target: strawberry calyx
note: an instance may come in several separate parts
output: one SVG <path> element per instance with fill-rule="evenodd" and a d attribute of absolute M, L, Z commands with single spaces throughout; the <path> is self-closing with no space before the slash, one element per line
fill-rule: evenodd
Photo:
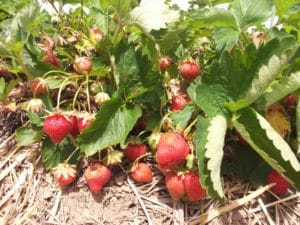
<path fill-rule="evenodd" d="M 122 151 L 116 150 L 112 148 L 108 148 L 107 150 L 107 154 L 105 158 L 107 165 L 117 165 L 121 163 L 122 161 L 122 157 L 123 159 L 124 153 Z"/>
<path fill-rule="evenodd" d="M 62 186 L 66 186 L 70 184 L 75 180 L 77 176 L 76 165 L 73 164 L 61 163 L 56 166 L 56 167 L 52 169 L 52 172 L 57 183 L 61 185 Z"/>

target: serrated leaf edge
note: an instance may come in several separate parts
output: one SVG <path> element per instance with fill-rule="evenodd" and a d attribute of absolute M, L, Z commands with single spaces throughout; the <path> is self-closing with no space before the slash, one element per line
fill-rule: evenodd
<path fill-rule="evenodd" d="M 213 188 L 217 191 L 218 195 L 222 198 L 224 197 L 224 194 L 222 186 L 221 177 L 221 167 L 223 155 L 223 151 L 224 141 L 225 137 L 227 128 L 227 121 L 225 117 L 220 115 L 216 115 L 210 122 L 210 125 L 208 129 L 207 142 L 205 146 L 206 151 L 204 156 L 208 159 L 207 164 L 207 169 L 211 172 L 209 176 L 213 184 Z M 218 154 L 222 157 L 214 157 L 216 156 L 216 152 L 218 152 Z M 219 165 L 216 168 L 215 165 Z M 218 127 L 218 129 L 214 128 Z"/>
<path fill-rule="evenodd" d="M 270 84 L 274 79 L 275 77 L 280 71 L 283 65 L 287 63 L 289 56 L 285 53 L 280 56 L 274 55 L 270 58 L 267 65 L 263 65 L 259 70 L 258 74 L 258 78 L 255 78 L 252 83 L 248 91 L 247 91 L 245 99 L 247 99 L 248 104 L 249 104 L 255 101 L 261 94 Z"/>
<path fill-rule="evenodd" d="M 271 105 L 284 97 L 290 93 L 295 91 L 300 88 L 300 71 L 296 71 L 298 72 L 293 73 L 288 77 L 283 77 L 283 78 L 279 80 L 279 82 L 271 86 L 272 90 L 264 95 L 265 101 L 266 99 L 266 103 L 265 107 L 267 107 Z"/>

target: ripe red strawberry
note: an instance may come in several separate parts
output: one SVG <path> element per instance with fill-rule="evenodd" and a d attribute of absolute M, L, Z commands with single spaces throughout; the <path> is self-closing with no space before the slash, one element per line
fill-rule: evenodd
<path fill-rule="evenodd" d="M 30 86 L 32 93 L 34 93 L 36 95 L 44 94 L 47 93 L 47 83 L 41 79 L 34 79 L 36 80 L 31 80 L 30 82 Z"/>
<path fill-rule="evenodd" d="M 172 100 L 171 109 L 170 107 L 171 111 L 177 111 L 182 110 L 185 106 L 190 100 L 186 97 L 182 95 L 179 94 L 179 95 L 174 96 Z"/>
<path fill-rule="evenodd" d="M 136 165 L 131 172 L 131 175 L 134 181 L 141 183 L 148 183 L 152 182 L 153 176 L 152 177 L 152 172 L 150 168 L 147 164 L 143 163 L 140 163 Z"/>
<path fill-rule="evenodd" d="M 56 67 L 60 67 L 60 60 L 51 52 L 53 51 L 49 51 L 44 55 L 43 60 L 43 61 L 48 63 L 51 64 Z"/>
<path fill-rule="evenodd" d="M 90 58 L 86 57 L 79 57 L 75 59 L 73 66 L 74 70 L 79 74 L 85 74 L 89 73 L 92 69 L 92 62 Z"/>
<path fill-rule="evenodd" d="M 176 166 L 184 162 L 186 157 L 190 151 L 190 148 L 187 142 L 180 134 L 173 132 L 166 132 L 161 135 L 157 146 L 157 152 L 156 157 L 158 165 L 161 169 L 166 170 L 171 169 Z"/>
<path fill-rule="evenodd" d="M 54 179 L 55 177 L 56 182 L 62 186 L 66 186 L 70 184 L 75 180 L 77 176 L 76 165 L 73 165 L 62 163 L 58 164 L 55 168 L 53 168 Z"/>
<path fill-rule="evenodd" d="M 95 27 L 96 28 L 91 28 L 90 31 L 90 37 L 93 41 L 97 43 L 98 42 L 100 42 L 103 38 L 103 34 L 100 30 L 99 28 Z"/>
<path fill-rule="evenodd" d="M 77 118 L 77 127 L 80 132 L 87 128 L 88 128 L 91 123 L 91 119 L 89 118 L 79 117 L 81 118 Z"/>
<path fill-rule="evenodd" d="M 11 62 L 4 61 L 0 61 L 0 74 L 1 74 L 5 77 L 9 77 L 11 74 L 7 68 L 11 67 L 12 66 Z"/>
<path fill-rule="evenodd" d="M 295 95 L 289 95 L 285 97 L 284 100 L 284 104 L 286 108 L 294 107 L 296 104 L 296 100 L 297 100 Z"/>
<path fill-rule="evenodd" d="M 166 71 L 164 70 L 170 66 L 172 62 L 170 58 L 166 57 L 161 57 L 159 60 L 160 71 L 162 71 L 160 72 Z"/>
<path fill-rule="evenodd" d="M 278 195 L 280 195 L 286 192 L 286 190 L 290 187 L 290 183 L 282 176 L 277 171 L 273 170 L 267 175 L 267 180 L 270 185 L 270 183 L 274 183 L 277 184 L 273 187 L 271 189 L 272 192 Z"/>
<path fill-rule="evenodd" d="M 190 173 L 185 174 L 184 179 L 184 185 L 187 195 L 188 199 L 191 201 L 197 201 L 201 199 L 205 196 L 206 196 L 206 192 L 205 189 L 203 189 L 199 181 L 199 176 L 198 174 L 193 172 L 188 172 Z"/>
<path fill-rule="evenodd" d="M 197 63 L 195 61 L 185 60 L 179 67 L 179 72 L 186 82 L 192 82 L 195 78 L 199 76 L 201 72 L 201 70 Z"/>
<path fill-rule="evenodd" d="M 180 199 L 184 196 L 186 192 L 185 193 L 184 183 L 182 177 L 177 174 L 178 173 L 172 172 L 167 172 L 166 174 L 165 181 L 167 189 L 172 199 L 176 200 L 176 201 Z"/>
<path fill-rule="evenodd" d="M 99 192 L 102 188 L 109 180 L 111 176 L 111 172 L 110 169 L 101 163 L 99 162 L 97 162 L 92 164 L 85 170 L 84 175 L 84 177 L 91 191 L 91 192 L 95 193 Z"/>
<path fill-rule="evenodd" d="M 45 118 L 44 123 L 43 129 L 44 131 L 50 138 L 54 143 L 58 143 L 62 141 L 68 134 L 72 129 L 73 128 L 73 124 L 63 115 L 57 113 L 57 114 L 50 115 Z"/>
<path fill-rule="evenodd" d="M 69 115 L 69 120 L 72 124 L 72 128 L 70 132 L 70 133 L 73 137 L 77 137 L 78 136 L 80 132 L 78 128 L 78 121 L 76 116 L 75 115 L 71 115 L 70 117 Z"/>
<path fill-rule="evenodd" d="M 145 144 L 139 144 L 129 143 L 125 149 L 124 150 L 124 154 L 130 162 L 133 162 L 138 158 L 146 154 L 147 150 L 147 148 Z"/>

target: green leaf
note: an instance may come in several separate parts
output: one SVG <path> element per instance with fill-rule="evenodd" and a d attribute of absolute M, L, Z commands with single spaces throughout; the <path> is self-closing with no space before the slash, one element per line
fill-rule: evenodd
<path fill-rule="evenodd" d="M 221 167 L 223 155 L 223 149 L 224 143 L 227 127 L 227 122 L 225 117 L 221 115 L 218 115 L 209 120 L 202 118 L 199 119 L 196 126 L 196 130 L 194 139 L 196 147 L 196 151 L 198 159 L 199 173 L 201 174 L 200 179 L 202 185 L 210 196 L 215 197 L 222 199 L 224 198 L 221 179 Z"/>
<path fill-rule="evenodd" d="M 59 89 L 63 83 L 63 87 L 64 89 L 67 85 L 72 84 L 72 81 L 69 81 L 65 82 L 65 79 L 63 79 L 56 77 L 49 77 L 49 79 L 47 79 L 47 83 L 48 87 L 50 90 L 55 89 Z"/>
<path fill-rule="evenodd" d="M 4 43 L 0 40 L 0 57 L 6 58 L 4 57 L 9 57 L 13 56 L 13 52 L 8 48 L 6 47 Z"/>
<path fill-rule="evenodd" d="M 49 111 L 53 111 L 54 107 L 52 102 L 52 98 L 50 96 L 45 94 L 41 94 L 40 96 L 39 94 L 39 98 L 43 101 L 43 104 L 47 107 L 45 108 Z"/>
<path fill-rule="evenodd" d="M 290 75 L 291 76 L 281 78 L 280 80 L 272 85 L 271 86 L 261 98 L 262 99 L 260 100 L 264 102 L 264 108 L 269 106 L 283 98 L 289 94 L 299 89 L 300 89 L 300 71 L 297 72 Z"/>
<path fill-rule="evenodd" d="M 223 115 L 227 117 L 228 113 L 224 105 L 225 102 L 228 101 L 228 96 L 225 89 L 221 85 L 215 84 L 217 85 L 202 83 L 198 82 L 198 83 L 190 85 L 188 89 L 188 93 L 191 98 L 198 106 L 200 108 L 210 117 L 213 117 L 219 114 Z"/>
<path fill-rule="evenodd" d="M 20 146 L 27 146 L 31 145 L 40 141 L 43 135 L 43 129 L 40 127 L 34 125 L 30 125 L 30 126 L 18 128 L 16 131 L 16 137 L 17 145 Z"/>
<path fill-rule="evenodd" d="M 109 24 L 109 19 L 108 15 L 107 15 L 100 9 L 96 7 L 95 8 L 93 4 L 90 8 L 90 15 L 95 21 L 95 23 L 100 30 L 106 35 L 108 34 Z M 100 1 L 95 1 L 98 2 Z"/>
<path fill-rule="evenodd" d="M 40 21 L 37 19 L 40 14 L 39 8 L 34 4 L 28 4 L 18 12 L 16 16 L 13 19 L 11 24 L 11 28 L 12 28 L 16 31 L 21 28 L 22 29 L 25 31 L 32 31 L 35 27 L 39 25 Z"/>
<path fill-rule="evenodd" d="M 288 9 L 297 1 L 293 0 L 274 0 L 274 2 L 276 9 L 276 14 L 280 19 L 288 10 Z"/>
<path fill-rule="evenodd" d="M 226 106 L 232 111 L 236 111 L 251 104 L 259 98 L 269 86 L 276 77 L 279 74 L 293 54 L 294 40 L 288 37 L 281 40 L 275 39 L 272 40 L 257 50 L 257 53 L 252 43 L 248 46 L 244 55 L 236 54 L 239 52 L 236 52 L 232 63 L 233 65 L 232 72 L 230 80 L 229 88 L 232 98 L 236 100 L 226 103 Z"/>
<path fill-rule="evenodd" d="M 183 109 L 177 112 L 174 112 L 170 114 L 170 117 L 173 122 L 175 126 L 179 126 L 183 128 L 186 127 L 191 118 L 194 111 L 194 106 L 190 105 L 186 105 Z"/>
<path fill-rule="evenodd" d="M 155 129 L 157 127 L 158 127 L 160 122 L 162 118 L 161 119 L 161 115 L 159 111 L 155 111 L 150 113 L 148 119 L 146 121 L 146 130 L 151 131 Z"/>
<path fill-rule="evenodd" d="M 229 10 L 233 13 L 234 13 L 239 23 L 240 28 L 244 29 L 242 28 L 248 27 L 252 25 L 259 25 L 263 22 L 268 19 L 272 12 L 273 2 L 272 0 L 250 0 L 252 1 L 246 0 L 234 0 L 230 5 Z"/>
<path fill-rule="evenodd" d="M 77 139 L 80 148 L 82 152 L 89 156 L 94 154 L 99 151 L 109 146 L 117 144 L 124 142 L 128 134 L 134 126 L 138 118 L 141 116 L 142 112 L 138 107 L 134 106 L 125 105 L 118 99 L 112 99 L 106 102 L 105 102 L 97 114 L 95 121 L 93 121 L 91 125 L 80 134 Z"/>
<path fill-rule="evenodd" d="M 300 164 L 295 155 L 289 146 L 285 141 L 271 126 L 266 120 L 254 110 L 250 108 L 246 108 L 239 111 L 235 118 L 232 121 L 235 128 L 249 144 L 268 164 L 276 170 L 283 174 L 295 187 L 299 188 L 300 186 L 299 179 L 300 181 Z"/>
<path fill-rule="evenodd" d="M 156 32 L 161 33 L 164 31 L 159 37 L 156 37 L 155 32 L 152 32 L 153 36 L 155 36 L 156 40 L 163 50 L 173 50 L 176 45 L 181 38 L 180 35 L 185 35 L 185 32 L 188 30 L 185 28 L 177 27 L 177 25 L 174 29 L 174 27 L 171 28 L 158 31 Z M 150 49 L 151 51 L 156 50 L 154 49 Z"/>
<path fill-rule="evenodd" d="M 227 108 L 234 111 L 247 106 L 251 104 L 260 97 L 267 88 L 280 72 L 291 57 L 294 50 L 289 49 L 295 47 L 295 40 L 288 37 L 281 40 L 275 39 L 268 42 L 268 43 L 257 50 L 253 44 L 248 45 L 243 53 L 237 49 L 234 52 L 224 51 L 219 60 L 215 60 L 210 66 L 210 69 L 204 72 L 201 77 L 197 79 L 195 83 L 191 84 L 188 89 L 189 95 L 200 108 L 210 117 L 220 114 L 227 116 L 228 114 Z"/>
<path fill-rule="evenodd" d="M 43 126 L 43 122 L 42 118 L 35 113 L 27 112 L 27 117 L 28 117 L 31 124 L 35 125 L 40 127 Z"/>
<path fill-rule="evenodd" d="M 216 28 L 212 36 L 217 45 L 217 49 L 219 50 L 226 49 L 230 49 L 237 43 L 239 38 L 240 32 L 239 30 L 233 27 L 227 26 L 229 27 L 220 27 Z"/>
<path fill-rule="evenodd" d="M 212 8 L 205 8 L 194 12 L 190 15 L 188 15 L 187 22 L 188 24 L 189 22 L 191 26 L 195 28 L 202 28 L 210 26 L 221 27 L 230 26 L 228 27 L 238 28 L 236 20 L 233 14 L 229 11 L 228 10 L 214 7 Z"/>
<path fill-rule="evenodd" d="M 57 144 L 53 143 L 48 137 L 43 141 L 41 151 L 42 160 L 45 165 L 45 168 L 48 170 L 55 167 L 60 163 L 61 163 L 65 162 L 71 155 L 71 158 L 67 161 L 72 164 L 77 164 L 77 161 L 78 163 L 80 157 L 79 150 L 76 150 L 76 149 L 72 143 L 67 138 Z M 75 153 L 73 152 L 76 151 Z"/>
<path fill-rule="evenodd" d="M 6 84 L 4 78 L 1 77 L 0 80 L 0 99 L 3 99 L 2 95 L 3 96 L 5 92 L 5 88 Z"/>
<path fill-rule="evenodd" d="M 19 83 L 19 79 L 14 79 L 9 82 L 10 83 L 5 83 L 4 79 L 2 78 L 0 78 L 0 101 L 2 101 L 6 99 L 6 98 L 9 94 L 12 89 Z"/>
<path fill-rule="evenodd" d="M 123 86 L 128 84 L 131 82 L 138 82 L 139 80 L 139 69 L 135 52 L 134 47 L 131 45 L 126 45 L 125 43 L 121 43 L 118 47 L 115 53 L 115 60 L 117 71 L 119 78 L 120 86 Z"/>
<path fill-rule="evenodd" d="M 133 9 L 130 13 L 130 22 L 131 22 L 140 26 L 146 33 L 150 33 L 153 30 L 159 30 L 167 27 L 167 24 L 173 23 L 179 19 L 179 12 L 174 10 L 171 10 L 168 5 L 164 4 L 160 5 L 158 8 L 156 4 L 148 4 L 150 5 L 145 5 L 139 6 Z"/>
<path fill-rule="evenodd" d="M 138 4 L 137 0 L 101 0 L 100 2 L 102 9 L 106 9 L 111 7 L 116 11 L 120 18 L 125 18 L 128 14 L 130 10 L 134 7 L 138 5 Z"/>
<path fill-rule="evenodd" d="M 232 165 L 232 171 L 233 173 L 238 175 L 240 178 L 248 180 L 253 184 L 263 184 L 267 182 L 267 175 L 271 168 L 270 167 L 255 151 L 253 151 L 249 145 L 243 145 L 242 147 L 234 152 L 234 157 L 231 163 Z M 236 147 L 238 146 L 233 146 Z"/>

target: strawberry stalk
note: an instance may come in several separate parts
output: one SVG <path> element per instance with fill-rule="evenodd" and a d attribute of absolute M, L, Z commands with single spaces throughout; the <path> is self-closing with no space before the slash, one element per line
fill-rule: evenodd
<path fill-rule="evenodd" d="M 90 101 L 89 88 L 89 84 L 88 86 L 89 82 L 89 76 L 87 75 L 85 75 L 86 79 L 86 90 L 87 100 L 88 108 L 88 112 L 91 113 L 91 106 Z"/>
<path fill-rule="evenodd" d="M 191 124 L 190 122 L 190 125 L 184 130 L 183 135 L 185 137 L 187 137 L 189 133 L 190 133 L 193 126 L 197 123 L 198 119 L 199 118 L 197 118 L 193 120 Z"/>
<path fill-rule="evenodd" d="M 79 149 L 79 147 L 76 147 L 75 149 L 64 162 L 65 164 L 69 162 L 69 161 L 72 157 Z M 72 143 L 75 144 L 73 143 L 74 141 L 73 139 Z M 73 138 L 73 137 L 72 136 L 72 138 Z"/>
<path fill-rule="evenodd" d="M 62 90 L 65 84 L 69 79 L 70 78 L 65 78 L 61 85 L 60 86 L 57 99 L 57 106 L 56 107 L 58 111 L 60 106 L 60 102 L 62 91 Z"/>
<path fill-rule="evenodd" d="M 73 110 L 75 110 L 75 104 L 77 101 L 77 97 L 79 93 L 83 86 L 83 83 L 81 83 L 75 94 L 73 99 L 72 106 Z"/>

